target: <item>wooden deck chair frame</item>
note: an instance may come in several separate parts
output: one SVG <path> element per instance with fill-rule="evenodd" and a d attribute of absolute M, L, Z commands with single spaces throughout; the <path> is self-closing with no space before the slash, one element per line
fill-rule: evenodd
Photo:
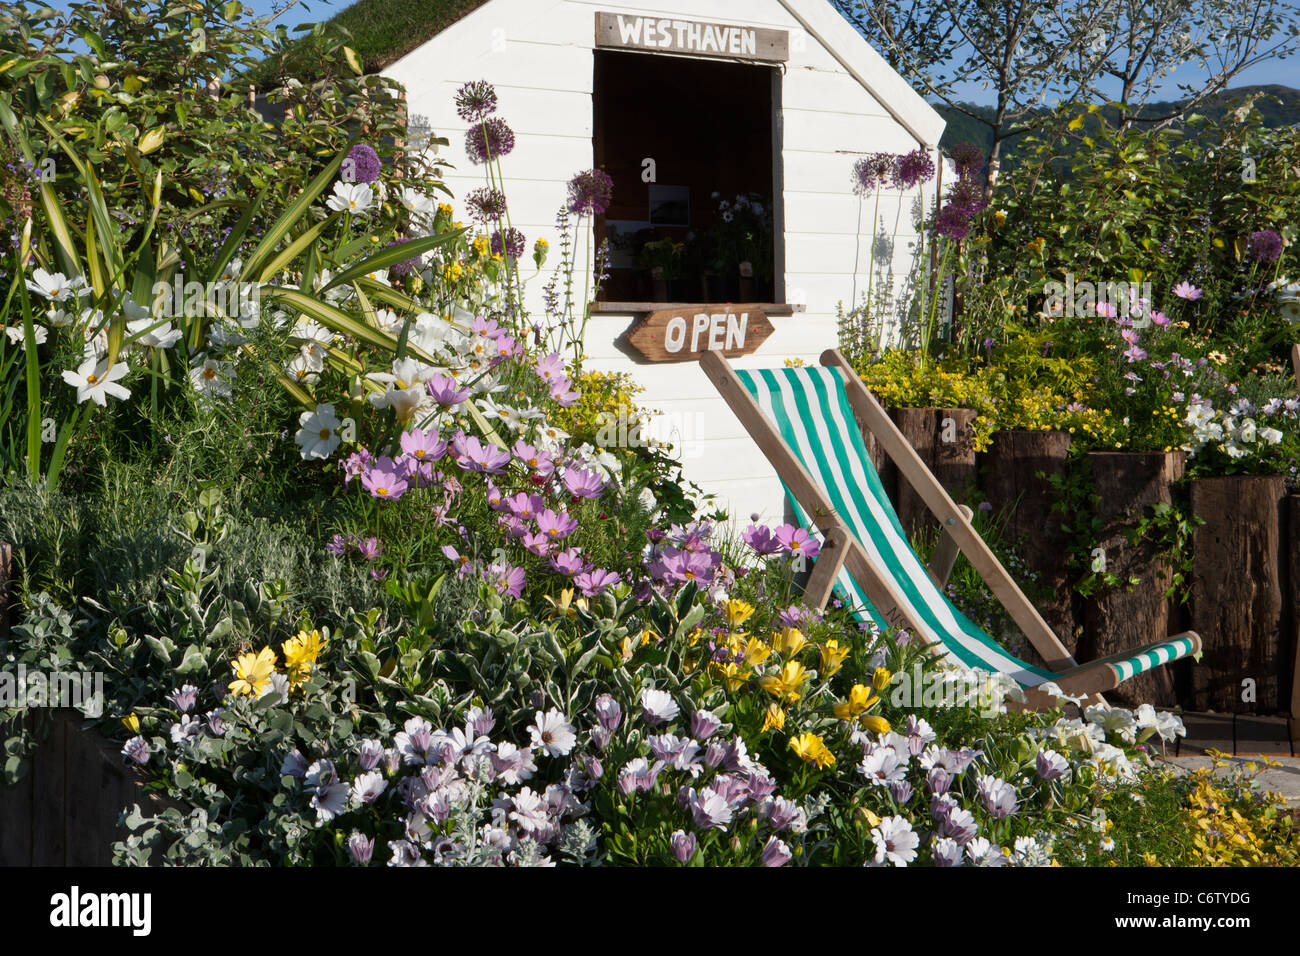
<path fill-rule="evenodd" d="M 1058 673 L 1054 683 L 1066 694 L 1104 705 L 1100 694 L 1118 687 L 1123 676 L 1113 664 L 1161 644 L 1171 638 L 1079 665 L 1039 614 L 970 523 L 970 510 L 954 502 L 836 348 L 821 355 L 821 365 L 842 370 L 848 400 L 857 424 L 874 437 L 946 532 L 939 549 L 950 570 L 957 549 L 966 557 L 1050 669 Z M 846 567 L 887 622 L 921 633 L 925 630 L 909 617 L 894 582 L 872 566 L 862 545 L 837 517 L 826 495 L 790 449 L 726 360 L 712 350 L 703 354 L 699 364 L 825 539 L 805 592 L 809 603 L 823 609 L 842 566 Z M 1029 707 L 1054 707 L 1057 701 L 1048 693 L 1027 686 L 1025 693 Z M 1192 638 L 1199 653 L 1200 637 L 1190 631 L 1175 636 Z M 930 573 L 948 572 L 932 559 Z M 932 652 L 945 653 L 939 645 Z"/>

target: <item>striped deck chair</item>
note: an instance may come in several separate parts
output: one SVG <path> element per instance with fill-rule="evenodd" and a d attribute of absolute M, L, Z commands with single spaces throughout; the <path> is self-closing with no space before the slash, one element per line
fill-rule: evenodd
<path fill-rule="evenodd" d="M 736 371 L 716 351 L 704 354 L 700 365 L 775 468 L 801 522 L 822 532 L 823 546 L 805 591 L 808 602 L 821 609 L 834 591 L 862 619 L 907 629 L 964 666 L 1008 674 L 1024 688 L 1030 707 L 1054 707 L 1057 698 L 1035 688 L 1052 681 L 1065 694 L 1104 703 L 1099 695 L 1142 672 L 1200 652 L 1201 638 L 1191 631 L 1079 666 L 970 524 L 970 511 L 952 500 L 836 349 L 822 355 L 822 366 Z M 960 549 L 1046 663 L 1046 670 L 1016 658 L 963 615 L 946 597 L 943 586 Z M 862 438 L 864 426 L 877 440 L 941 524 L 944 534 L 928 569 L 914 553 L 880 481 Z"/>

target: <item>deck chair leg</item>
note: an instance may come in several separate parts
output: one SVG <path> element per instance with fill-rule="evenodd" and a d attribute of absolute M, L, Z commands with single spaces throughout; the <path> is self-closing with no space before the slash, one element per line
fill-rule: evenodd
<path fill-rule="evenodd" d="M 927 569 L 932 579 L 940 589 L 945 588 L 960 550 L 956 540 L 946 527 L 944 527 Z M 965 519 L 969 521 L 974 514 L 967 505 L 959 505 L 959 509 Z"/>
<path fill-rule="evenodd" d="M 848 555 L 848 544 L 847 533 L 841 528 L 835 526 L 825 533 L 821 549 L 805 588 L 805 602 L 820 611 L 824 609 L 831 596 L 836 581 Z"/>

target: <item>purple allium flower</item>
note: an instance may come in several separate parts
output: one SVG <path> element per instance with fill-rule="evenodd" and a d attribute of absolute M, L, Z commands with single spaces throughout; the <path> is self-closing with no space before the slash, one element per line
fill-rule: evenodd
<path fill-rule="evenodd" d="M 518 260 L 524 253 L 526 246 L 526 238 L 522 232 L 512 226 L 503 231 L 498 229 L 493 234 L 491 238 L 491 250 L 494 255 L 503 255 L 510 260 Z"/>
<path fill-rule="evenodd" d="M 927 149 L 919 148 L 901 156 L 898 160 L 897 167 L 897 183 L 901 189 L 908 189 L 929 181 L 934 177 L 935 169 L 934 162 Z"/>
<path fill-rule="evenodd" d="M 968 179 L 962 179 L 951 188 L 947 197 L 948 205 L 963 211 L 967 215 L 972 217 L 985 209 L 986 203 L 982 189 L 975 181 Z"/>
<path fill-rule="evenodd" d="M 949 154 L 959 176 L 963 178 L 977 174 L 984 169 L 985 160 L 982 150 L 974 144 L 969 142 L 963 142 L 953 147 Z"/>
<path fill-rule="evenodd" d="M 568 183 L 568 208 L 570 212 L 578 214 L 604 215 L 612 199 L 613 179 L 602 170 L 594 168 L 577 173 Z"/>
<path fill-rule="evenodd" d="M 763 866 L 773 868 L 784 866 L 792 857 L 792 853 L 783 841 L 774 836 L 769 838 L 760 856 L 760 861 Z"/>
<path fill-rule="evenodd" d="M 378 155 L 374 148 L 365 143 L 356 143 L 349 152 L 345 158 L 341 167 L 344 181 L 367 184 L 374 182 L 378 179 L 382 164 Z"/>
<path fill-rule="evenodd" d="M 1281 256 L 1283 241 L 1280 235 L 1275 231 L 1266 229 L 1254 232 L 1250 235 L 1248 248 L 1250 257 L 1256 261 L 1265 262 L 1274 262 Z"/>
<path fill-rule="evenodd" d="M 497 108 L 497 97 L 494 87 L 486 80 L 478 80 L 465 83 L 456 92 L 454 101 L 458 115 L 467 122 L 479 122 L 492 114 Z"/>
<path fill-rule="evenodd" d="M 898 165 L 899 156 L 883 152 L 874 152 L 861 157 L 853 164 L 852 175 L 854 192 L 861 196 L 867 195 L 878 189 L 897 183 L 899 174 Z"/>
<path fill-rule="evenodd" d="M 679 707 L 670 694 L 665 691 L 654 689 L 649 689 L 643 692 L 640 701 L 643 720 L 653 725 L 661 724 L 672 720 L 679 715 Z"/>
<path fill-rule="evenodd" d="M 143 736 L 137 735 L 126 742 L 121 751 L 124 757 L 140 765 L 144 765 L 150 760 L 151 748 Z"/>
<path fill-rule="evenodd" d="M 173 692 L 167 697 L 182 714 L 188 713 L 196 704 L 198 690 L 194 685 L 186 684 Z"/>
<path fill-rule="evenodd" d="M 389 266 L 389 276 L 398 277 L 408 275 L 417 269 L 420 264 L 420 255 L 417 254 Z M 385 248 L 390 248 L 409 241 L 409 237 L 400 237 L 385 244 Z"/>
<path fill-rule="evenodd" d="M 697 846 L 697 841 L 695 836 L 682 830 L 677 830 L 670 837 L 671 852 L 678 862 L 684 864 L 690 861 L 695 854 Z"/>
<path fill-rule="evenodd" d="M 467 130 L 465 149 L 472 162 L 481 165 L 509 154 L 515 146 L 515 136 L 505 120 L 496 116 L 490 116 L 472 126 Z"/>
<path fill-rule="evenodd" d="M 934 228 L 937 234 L 953 241 L 960 241 L 968 235 L 971 229 L 971 222 L 969 214 L 963 209 L 950 205 L 945 205 L 935 217 Z"/>
<path fill-rule="evenodd" d="M 368 865 L 373 855 L 374 843 L 374 838 L 368 838 L 362 834 L 354 832 L 347 841 L 348 852 L 354 863 L 361 866 Z"/>
<path fill-rule="evenodd" d="M 481 187 L 470 192 L 465 200 L 472 217 L 477 221 L 485 224 L 494 222 L 500 219 L 505 215 L 507 207 L 505 195 L 499 190 L 488 187 Z"/>

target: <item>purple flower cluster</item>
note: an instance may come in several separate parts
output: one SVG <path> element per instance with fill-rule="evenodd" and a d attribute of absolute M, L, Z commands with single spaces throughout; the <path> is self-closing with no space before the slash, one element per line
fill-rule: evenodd
<path fill-rule="evenodd" d="M 577 173 L 568 183 L 568 210 L 577 214 L 604 215 L 612 199 L 613 179 L 602 170 L 594 168 Z"/>
<path fill-rule="evenodd" d="M 471 123 L 480 122 L 495 112 L 498 104 L 497 95 L 493 86 L 486 80 L 469 81 L 462 85 L 455 95 L 454 101 L 458 115 L 465 121 Z"/>
<path fill-rule="evenodd" d="M 1280 258 L 1283 247 L 1283 239 L 1276 231 L 1266 229 L 1253 232 L 1250 236 L 1248 246 L 1248 254 L 1250 258 L 1258 262 L 1270 263 L 1276 261 Z"/>
<path fill-rule="evenodd" d="M 382 164 L 376 151 L 369 144 L 359 143 L 353 146 L 343 161 L 342 168 L 345 181 L 368 184 L 376 181 L 382 168 Z"/>
<path fill-rule="evenodd" d="M 495 116 L 490 116 L 470 127 L 466 134 L 466 153 L 475 164 L 481 165 L 509 154 L 515 148 L 515 135 L 503 118 Z"/>
<path fill-rule="evenodd" d="M 708 588 L 722 569 L 722 556 L 708 544 L 713 530 L 711 525 L 703 522 L 693 522 L 685 526 L 673 524 L 667 534 L 659 529 L 651 529 L 647 534 L 652 542 L 643 563 L 652 581 L 652 586 L 662 593 L 670 592 L 691 581 L 703 588 Z"/>
<path fill-rule="evenodd" d="M 491 236 L 491 248 L 492 254 L 504 257 L 515 262 L 523 256 L 526 246 L 526 238 L 521 231 L 513 227 L 508 227 L 504 230 L 496 229 Z"/>
<path fill-rule="evenodd" d="M 486 187 L 481 187 L 470 192 L 466 197 L 466 205 L 475 221 L 486 224 L 498 221 L 505 215 L 507 207 L 505 194 L 497 189 Z"/>
<path fill-rule="evenodd" d="M 759 556 L 764 557 L 775 554 L 782 554 L 794 558 L 815 559 L 820 552 L 820 542 L 811 536 L 808 530 L 795 525 L 784 524 L 774 529 L 758 525 L 751 525 L 742 533 L 742 539 Z"/>
<path fill-rule="evenodd" d="M 983 153 L 973 143 L 962 143 L 954 147 L 950 154 L 959 177 L 958 182 L 949 190 L 945 204 L 935 216 L 933 227 L 937 235 L 945 237 L 952 241 L 961 241 L 969 235 L 975 218 L 986 206 L 983 188 L 976 178 L 984 165 Z"/>

